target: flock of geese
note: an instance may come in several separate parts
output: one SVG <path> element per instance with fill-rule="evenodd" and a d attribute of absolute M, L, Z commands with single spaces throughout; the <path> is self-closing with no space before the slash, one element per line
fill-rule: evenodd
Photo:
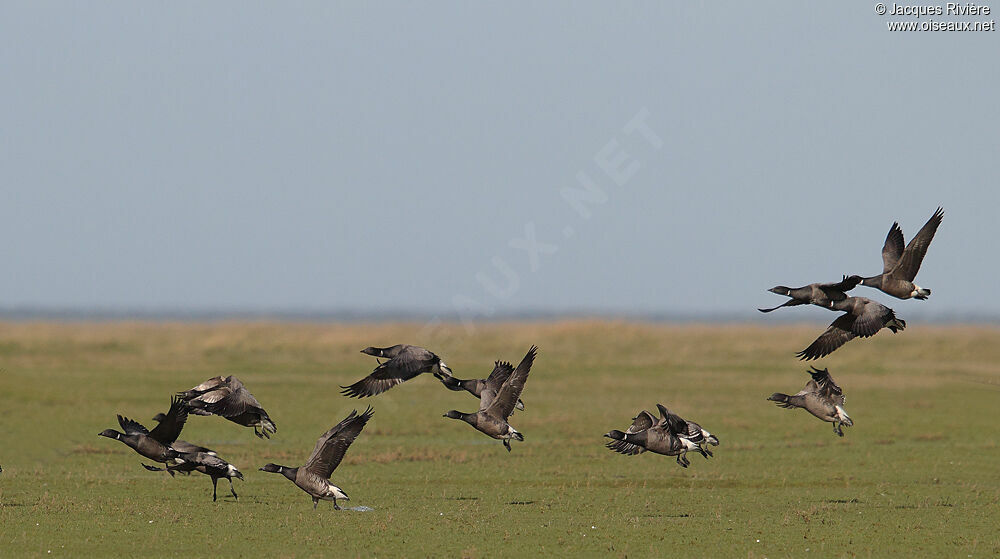
<path fill-rule="evenodd" d="M 239 500 L 231 478 L 243 479 L 243 474 L 211 449 L 178 439 L 189 415 L 220 416 L 239 425 L 253 428 L 258 438 L 269 438 L 277 431 L 276 424 L 238 378 L 217 376 L 173 396 L 168 412 L 152 418 L 158 424 L 151 430 L 131 419 L 117 415 L 122 432 L 107 428 L 98 435 L 119 440 L 147 459 L 165 466 L 141 465 L 148 470 L 185 473 L 198 472 L 211 477 L 215 502 L 218 479 L 228 479 L 233 498 Z M 825 357 L 855 337 L 871 337 L 884 327 L 896 333 L 906 327 L 890 308 L 866 298 L 846 295 L 858 285 L 871 286 L 899 299 L 926 299 L 931 291 L 912 283 L 944 213 L 940 207 L 905 248 L 899 223 L 893 223 L 882 250 L 883 272 L 873 277 L 846 276 L 838 283 L 816 283 L 798 288 L 778 286 L 768 290 L 790 299 L 777 307 L 759 310 L 766 313 L 784 307 L 811 304 L 843 313 L 809 347 L 797 353 L 800 359 L 809 360 Z M 384 348 L 368 347 L 361 352 L 380 360 L 372 373 L 342 390 L 344 396 L 360 398 L 375 396 L 424 373 L 430 373 L 450 390 L 468 392 L 480 401 L 477 412 L 448 411 L 443 417 L 460 420 L 487 436 L 501 441 L 509 453 L 511 440 L 523 441 L 525 437 L 508 422 L 514 411 L 525 409 L 521 396 L 539 348 L 532 346 L 516 367 L 505 361 L 496 361 L 490 374 L 484 379 L 458 379 L 440 357 L 425 348 L 403 344 Z M 687 452 L 699 452 L 705 459 L 713 455 L 708 446 L 719 446 L 719 438 L 692 421 L 685 420 L 661 404 L 656 404 L 658 416 L 642 409 L 625 431 L 613 430 L 603 435 L 613 440 L 605 445 L 611 450 L 630 457 L 647 451 L 676 458 L 678 465 L 688 468 Z M 337 500 L 349 500 L 347 493 L 329 481 L 332 474 L 374 413 L 370 405 L 361 415 L 354 411 L 319 437 L 309 458 L 299 468 L 268 463 L 258 470 L 283 475 L 311 497 L 316 508 L 320 500 L 329 500 L 338 511 Z M 794 396 L 776 392 L 767 399 L 784 408 L 803 408 L 821 420 L 833 423 L 835 434 L 843 436 L 842 426 L 854 425 L 844 408 L 845 396 L 826 369 L 811 368 L 808 384 Z"/>
<path fill-rule="evenodd" d="M 904 237 L 897 221 L 891 226 L 882 250 L 883 273 L 863 278 L 857 275 L 846 276 L 838 283 L 816 283 L 798 288 L 776 286 L 768 291 L 789 297 L 788 301 L 774 308 L 757 310 L 766 313 L 783 307 L 809 304 L 843 312 L 811 345 L 796 354 L 801 360 L 812 360 L 826 356 L 856 337 L 869 338 L 885 327 L 894 333 L 905 329 L 905 321 L 897 317 L 892 309 L 875 301 L 862 297 L 847 296 L 847 292 L 859 285 L 872 287 L 899 299 L 926 300 L 932 291 L 913 283 L 928 248 L 943 218 L 943 209 L 939 207 L 904 249 Z M 811 378 L 803 389 L 794 395 L 775 393 L 767 399 L 784 408 L 803 408 L 821 420 L 833 423 L 834 432 L 839 436 L 844 436 L 841 426 L 852 426 L 853 422 L 844 409 L 845 398 L 842 390 L 833 380 L 827 368 L 822 370 L 812 367 Z"/>

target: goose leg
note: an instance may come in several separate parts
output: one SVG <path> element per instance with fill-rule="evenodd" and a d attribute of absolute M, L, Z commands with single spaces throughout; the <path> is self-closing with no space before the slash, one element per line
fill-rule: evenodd
<path fill-rule="evenodd" d="M 338 506 L 336 498 L 334 496 L 333 501 L 333 506 L 335 510 L 341 510 L 341 507 Z"/>
<path fill-rule="evenodd" d="M 844 435 L 840 427 L 840 422 L 835 422 L 833 423 L 833 427 L 834 431 L 838 436 L 843 437 Z"/>
<path fill-rule="evenodd" d="M 312 498 L 314 505 L 314 510 L 316 510 L 318 503 L 319 499 L 315 497 Z"/>
<path fill-rule="evenodd" d="M 231 487 L 231 492 L 235 499 L 238 501 L 238 496 L 235 491 L 233 485 L 232 480 L 233 479 L 229 478 L 229 482 Z"/>
<path fill-rule="evenodd" d="M 511 452 L 511 447 L 509 441 L 509 439 L 504 439 L 503 442 L 503 444 L 506 448 L 508 452 Z"/>
<path fill-rule="evenodd" d="M 217 499 L 217 479 L 219 478 L 213 477 L 212 476 L 213 488 L 213 501 L 214 503 Z"/>

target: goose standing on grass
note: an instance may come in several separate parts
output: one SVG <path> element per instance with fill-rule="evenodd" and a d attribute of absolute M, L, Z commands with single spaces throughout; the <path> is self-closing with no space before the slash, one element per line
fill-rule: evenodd
<path fill-rule="evenodd" d="M 214 377 L 187 391 L 178 394 L 187 404 L 195 415 L 218 415 L 243 426 L 253 427 L 257 438 L 269 438 L 276 430 L 276 426 L 256 399 L 234 375 L 224 377 L 220 376 Z"/>
<path fill-rule="evenodd" d="M 791 288 L 784 286 L 777 286 L 767 291 L 792 298 L 776 308 L 758 309 L 760 312 L 767 313 L 781 308 L 806 304 L 811 304 L 827 308 L 832 308 L 835 302 L 842 301 L 847 298 L 846 293 L 858 285 L 863 280 L 859 275 L 843 276 L 842 281 L 835 283 L 814 283 L 800 288 Z"/>
<path fill-rule="evenodd" d="M 832 308 L 846 313 L 839 317 L 809 346 L 796 354 L 801 360 L 811 360 L 823 357 L 831 353 L 844 344 L 858 336 L 867 338 L 874 335 L 883 328 L 888 328 L 894 333 L 905 329 L 905 321 L 896 317 L 893 310 L 879 303 L 863 297 L 849 297 L 842 301 L 835 302 Z"/>
<path fill-rule="evenodd" d="M 193 471 L 197 471 L 211 477 L 213 485 L 213 502 L 217 501 L 217 480 L 224 477 L 229 480 L 232 494 L 237 501 L 238 497 L 233 487 L 232 478 L 244 479 L 243 474 L 234 466 L 219 457 L 213 452 L 179 452 L 178 456 L 174 458 L 176 465 L 167 465 L 165 469 L 173 478 L 175 471 L 188 474 Z M 164 471 L 164 469 L 142 464 L 148 471 Z"/>
<path fill-rule="evenodd" d="M 442 373 L 435 373 L 435 377 L 439 379 L 448 389 L 455 391 L 460 391 L 464 390 L 481 399 L 482 393 L 490 381 L 490 379 L 471 379 L 463 380 L 446 374 Z M 513 372 L 513 367 L 509 362 L 503 361 L 495 361 L 495 366 L 493 370 L 490 374 L 490 377 L 499 377 L 506 378 Z M 515 409 L 520 410 L 524 410 L 524 404 L 519 398 L 515 405 Z M 501 380 L 498 384 L 502 384 Z"/>
<path fill-rule="evenodd" d="M 98 435 L 121 441 L 141 455 L 156 462 L 165 463 L 177 457 L 179 453 L 171 447 L 181 432 L 188 415 L 188 408 L 180 398 L 174 397 L 169 410 L 157 427 L 150 431 L 136 421 L 117 415 L 118 421 L 124 433 L 109 429 L 103 431 Z"/>
<path fill-rule="evenodd" d="M 928 248 L 943 218 L 943 209 L 939 207 L 904 249 L 904 236 L 897 222 L 893 223 L 887 236 L 882 251 L 884 268 L 882 274 L 862 279 L 862 285 L 876 288 L 887 294 L 900 299 L 914 298 L 920 300 L 926 300 L 932 290 L 918 286 L 913 282 Z"/>
<path fill-rule="evenodd" d="M 379 358 L 388 359 L 380 363 L 368 376 L 349 386 L 341 386 L 343 395 L 360 398 L 374 396 L 423 373 L 432 372 L 438 379 L 442 375 L 451 376 L 451 369 L 434 353 L 421 347 L 404 344 L 400 344 L 385 348 L 368 347 L 360 352 Z"/>
<path fill-rule="evenodd" d="M 510 439 L 524 441 L 523 435 L 511 426 L 507 422 L 515 407 L 523 390 L 538 349 L 535 345 L 531 347 L 516 369 L 508 372 L 503 368 L 497 367 L 487 380 L 481 392 L 479 412 L 475 413 L 465 413 L 454 410 L 447 411 L 444 417 L 463 420 L 479 431 L 493 438 L 501 440 L 507 451 L 511 452 Z"/>
<path fill-rule="evenodd" d="M 820 370 L 812 366 L 811 371 L 807 371 L 812 377 L 803 389 L 791 396 L 781 393 L 774 393 L 767 399 L 774 402 L 779 406 L 787 409 L 802 408 L 821 420 L 833 423 L 833 430 L 840 437 L 844 436 L 841 426 L 853 426 L 853 422 L 844 409 L 846 399 L 841 388 L 836 384 L 830 375 L 828 369 Z"/>
<path fill-rule="evenodd" d="M 311 455 L 303 466 L 295 468 L 269 463 L 259 470 L 272 473 L 280 473 L 312 497 L 315 511 L 319 500 L 332 500 L 334 509 L 340 510 L 336 499 L 350 500 L 344 491 L 329 481 L 330 476 L 342 460 L 348 448 L 361 432 L 367 422 L 374 415 L 370 405 L 365 412 L 358 416 L 355 409 L 350 415 L 319 438 Z"/>
<path fill-rule="evenodd" d="M 635 455 L 647 451 L 668 456 L 676 456 L 677 464 L 687 469 L 690 463 L 685 454 L 690 451 L 697 451 L 707 458 L 713 454 L 702 446 L 706 443 L 719 445 L 718 438 L 702 429 L 697 423 L 690 422 L 673 413 L 661 404 L 656 404 L 660 414 L 660 420 L 654 420 L 652 414 L 646 411 L 639 412 L 626 432 L 613 430 L 603 435 L 614 440 L 606 445 L 610 450 L 627 455 Z"/>

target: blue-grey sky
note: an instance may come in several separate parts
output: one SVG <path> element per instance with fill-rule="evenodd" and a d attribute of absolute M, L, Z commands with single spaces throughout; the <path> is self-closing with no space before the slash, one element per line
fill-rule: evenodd
<path fill-rule="evenodd" d="M 898 220 L 908 241 L 940 204 L 947 212 L 917 279 L 934 292 L 926 302 L 896 301 L 865 287 L 858 293 L 892 304 L 901 315 L 1000 314 L 1000 300 L 992 296 L 998 277 L 1000 124 L 997 32 L 888 32 L 886 21 L 914 19 L 876 15 L 873 3 L 437 3 L 414 5 L 399 3 L 41 3 L 22 2 L 0 6 L 0 189 L 0 308 L 208 311 L 423 312 L 441 315 L 552 311 L 726 315 L 782 302 L 765 289 L 881 272 L 880 248 L 892 222 Z"/>

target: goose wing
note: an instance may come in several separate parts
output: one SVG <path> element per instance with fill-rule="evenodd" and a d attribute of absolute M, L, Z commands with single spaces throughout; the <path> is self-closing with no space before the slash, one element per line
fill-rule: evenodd
<path fill-rule="evenodd" d="M 203 409 L 213 414 L 225 417 L 234 417 L 249 412 L 256 412 L 263 415 L 267 415 L 258 401 L 245 387 L 241 381 L 231 375 L 228 382 L 200 396 L 191 402 L 192 406 Z"/>
<path fill-rule="evenodd" d="M 117 415 L 118 422 L 126 435 L 133 435 L 137 434 L 148 435 L 149 433 L 146 427 L 134 420 L 125 417 L 121 415 Z"/>
<path fill-rule="evenodd" d="M 514 410 L 525 384 L 538 350 L 537 346 L 532 345 L 520 363 L 502 384 L 496 394 L 486 406 L 482 405 L 485 399 L 482 395 L 480 410 L 494 417 L 505 421 Z M 487 392 L 489 388 L 484 388 L 483 395 Z M 487 387 L 490 384 L 488 380 Z"/>
<path fill-rule="evenodd" d="M 352 410 L 351 414 L 335 426 L 330 429 L 319 438 L 313 451 L 303 467 L 307 470 L 327 480 L 342 460 L 348 448 L 357 437 L 373 414 L 373 410 L 370 405 L 363 414 L 358 415 L 356 410 Z"/>
<path fill-rule="evenodd" d="M 671 411 L 661 404 L 656 404 L 661 416 L 657 426 L 663 428 L 674 435 L 686 435 L 688 430 L 687 427 L 687 421 Z"/>
<path fill-rule="evenodd" d="M 911 281 L 915 278 L 928 248 L 943 218 L 943 210 L 940 206 L 931 217 L 907 245 L 898 261 L 891 271 L 891 277 Z"/>
<path fill-rule="evenodd" d="M 843 404 L 843 394 L 842 390 L 834 381 L 826 368 L 822 370 L 815 367 L 811 367 L 810 375 L 812 376 L 812 380 L 818 385 L 820 395 L 835 400 L 839 398 Z"/>
<path fill-rule="evenodd" d="M 178 437 L 186 421 L 188 414 L 188 408 L 184 401 L 179 397 L 175 396 L 172 400 L 170 408 L 165 417 L 149 434 L 150 437 L 167 446 L 171 445 Z"/>
<path fill-rule="evenodd" d="M 635 434 L 650 429 L 656 424 L 656 420 L 650 412 L 642 410 L 633 419 L 632 425 L 626 430 L 625 434 Z M 604 446 L 616 452 L 627 455 L 635 455 L 646 451 L 644 448 L 638 445 L 621 440 L 613 440 Z"/>
<path fill-rule="evenodd" d="M 883 273 L 889 273 L 897 264 L 904 252 L 904 237 L 898 222 L 894 222 L 887 236 L 882 250 L 883 268 Z"/>
<path fill-rule="evenodd" d="M 855 317 L 852 314 L 848 313 L 839 317 L 809 346 L 796 354 L 801 360 L 811 360 L 823 357 L 831 353 L 844 344 L 852 339 L 857 335 L 852 332 L 852 326 L 855 321 Z"/>
<path fill-rule="evenodd" d="M 765 309 L 761 308 L 757 308 L 760 312 L 765 313 L 771 312 L 780 308 L 801 305 L 806 304 L 808 302 L 797 299 L 790 299 L 784 303 L 775 307 Z"/>
<path fill-rule="evenodd" d="M 494 368 L 485 380 L 480 396 L 480 411 L 489 408 L 503 384 L 513 374 L 514 368 L 509 362 L 503 361 L 496 361 Z"/>
<path fill-rule="evenodd" d="M 811 393 L 817 393 L 820 391 L 820 387 L 814 379 L 810 379 L 806 384 L 804 388 L 794 395 L 799 396 L 805 395 Z"/>
<path fill-rule="evenodd" d="M 857 275 L 847 276 L 845 274 L 840 282 L 833 283 L 819 284 L 819 288 L 826 294 L 828 298 L 835 299 L 839 299 L 844 298 L 844 294 L 860 284 L 863 278 Z"/>
<path fill-rule="evenodd" d="M 343 395 L 350 397 L 367 397 L 379 394 L 428 370 L 439 360 L 437 356 L 426 349 L 414 346 L 407 346 L 401 351 L 397 352 L 395 356 L 378 366 L 368 376 L 349 386 L 341 386 Z"/>
<path fill-rule="evenodd" d="M 869 337 L 874 335 L 890 321 L 895 317 L 894 313 L 890 308 L 871 300 L 867 300 L 860 315 L 856 317 L 852 324 L 850 329 L 853 334 L 863 337 Z"/>

